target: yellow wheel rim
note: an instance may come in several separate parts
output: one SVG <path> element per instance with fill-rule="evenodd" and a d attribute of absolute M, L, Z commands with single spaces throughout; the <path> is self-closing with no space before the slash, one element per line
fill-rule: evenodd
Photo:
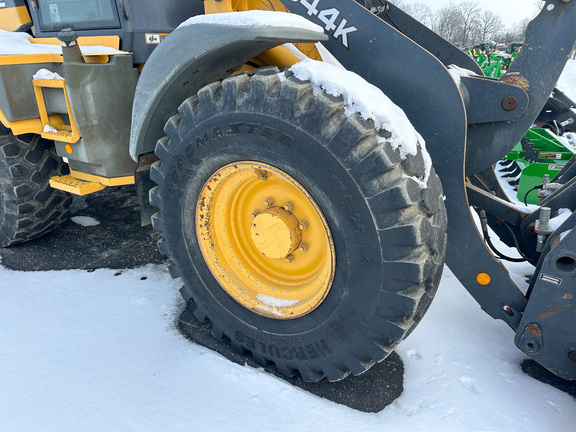
<path fill-rule="evenodd" d="M 200 194 L 196 212 L 196 228 L 199 245 L 204 258 L 210 270 L 223 289 L 237 302 L 256 313 L 273 319 L 292 319 L 308 314 L 321 304 L 327 295 L 333 282 L 335 265 L 335 251 L 329 227 L 319 207 L 304 187 L 288 174 L 270 165 L 257 162 L 244 161 L 227 165 L 215 172 L 205 184 Z"/>

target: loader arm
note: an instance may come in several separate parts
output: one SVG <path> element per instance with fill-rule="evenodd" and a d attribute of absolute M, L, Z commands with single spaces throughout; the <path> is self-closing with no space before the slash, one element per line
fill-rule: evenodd
<path fill-rule="evenodd" d="M 448 247 L 446 261 L 450 268 L 486 312 L 496 319 L 502 319 L 515 330 L 518 326 L 527 300 L 510 278 L 507 271 L 486 247 L 477 230 L 471 214 L 465 186 L 465 160 L 467 149 L 468 115 L 495 123 L 500 114 L 505 120 L 495 124 L 504 127 L 521 115 L 528 104 L 528 97 L 521 88 L 481 77 L 466 88 L 461 80 L 459 85 L 442 62 L 428 51 L 392 26 L 354 1 L 321 0 L 310 15 L 310 5 L 305 1 L 282 0 L 292 13 L 300 14 L 329 29 L 330 39 L 324 43 L 329 50 L 346 68 L 355 72 L 382 90 L 392 101 L 403 109 L 412 123 L 424 138 L 436 171 L 441 179 L 446 197 L 445 203 L 448 214 Z M 490 100 L 474 100 L 487 92 L 496 91 L 504 97 L 512 92 L 519 101 L 517 109 L 512 113 L 501 108 L 495 113 L 486 110 L 494 107 L 494 97 Z M 327 23 L 317 17 L 325 17 L 328 11 L 338 11 L 337 22 Z M 485 111 L 478 110 L 478 104 L 485 107 Z M 422 25 L 413 20 L 412 25 Z M 504 311 L 518 311 L 510 314 Z"/>

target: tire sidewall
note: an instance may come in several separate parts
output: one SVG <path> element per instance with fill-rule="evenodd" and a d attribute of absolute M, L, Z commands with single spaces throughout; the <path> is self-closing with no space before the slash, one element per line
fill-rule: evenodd
<path fill-rule="evenodd" d="M 320 138 L 284 120 L 254 113 L 230 113 L 215 116 L 191 129 L 172 149 L 173 157 L 165 162 L 164 173 L 169 180 L 163 193 L 170 204 L 163 209 L 163 214 L 168 244 L 185 283 L 193 290 L 196 303 L 205 310 L 209 318 L 214 321 L 214 316 L 224 334 L 251 350 L 259 351 L 266 355 L 278 353 L 286 346 L 299 346 L 304 348 L 305 357 L 312 359 L 338 350 L 338 340 L 350 343 L 376 308 L 380 291 L 373 286 L 382 284 L 382 258 L 378 234 L 365 197 L 341 162 L 327 148 Z M 197 241 L 195 225 L 196 204 L 203 186 L 213 173 L 227 164 L 246 160 L 266 163 L 278 167 L 301 183 L 314 198 L 323 212 L 332 233 L 336 254 L 336 270 L 333 284 L 325 300 L 313 311 L 302 317 L 290 320 L 275 320 L 253 313 L 232 299 L 220 286 L 205 263 Z M 243 133 L 233 133 L 230 124 L 244 124 Z M 330 350 L 322 349 L 326 344 Z"/>

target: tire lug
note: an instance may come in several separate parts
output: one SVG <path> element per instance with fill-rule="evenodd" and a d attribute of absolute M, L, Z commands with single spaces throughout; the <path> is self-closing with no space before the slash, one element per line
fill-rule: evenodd
<path fill-rule="evenodd" d="M 306 243 L 302 243 L 299 247 L 300 251 L 305 252 L 309 249 L 309 245 Z"/>
<path fill-rule="evenodd" d="M 269 207 L 273 206 L 274 204 L 274 200 L 271 198 L 267 198 L 265 202 L 265 205 Z"/>
<path fill-rule="evenodd" d="M 287 255 L 285 259 L 286 263 L 292 263 L 294 260 L 294 256 L 292 254 L 288 254 L 290 255 Z"/>
<path fill-rule="evenodd" d="M 290 211 L 293 210 L 294 206 L 295 205 L 291 202 L 287 202 L 284 206 L 284 208 L 286 211 Z"/>
<path fill-rule="evenodd" d="M 260 211 L 256 210 L 252 212 L 252 216 L 255 217 L 259 215 L 260 213 Z"/>
<path fill-rule="evenodd" d="M 307 229 L 309 227 L 309 223 L 307 221 L 303 220 L 304 221 L 301 221 L 299 225 L 299 229 L 303 231 Z"/>

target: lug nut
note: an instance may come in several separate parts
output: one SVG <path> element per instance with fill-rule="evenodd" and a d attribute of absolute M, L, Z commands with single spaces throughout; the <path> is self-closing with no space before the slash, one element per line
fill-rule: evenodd
<path fill-rule="evenodd" d="M 301 250 L 299 251 L 305 252 L 309 249 L 309 245 L 306 243 L 302 243 L 299 248 Z"/>
<path fill-rule="evenodd" d="M 274 205 L 274 200 L 271 198 L 267 198 L 265 202 L 265 205 L 269 207 Z"/>
<path fill-rule="evenodd" d="M 284 208 L 286 211 L 290 211 L 293 210 L 294 206 L 295 205 L 291 202 L 287 202 L 284 206 Z"/>
<path fill-rule="evenodd" d="M 259 215 L 260 213 L 260 211 L 256 210 L 253 212 L 252 211 L 252 216 L 255 217 Z"/>
<path fill-rule="evenodd" d="M 309 227 L 309 223 L 307 221 L 303 220 L 304 221 L 301 221 L 299 225 L 299 229 L 303 231 L 307 229 Z"/>
<path fill-rule="evenodd" d="M 290 255 L 287 255 L 285 259 L 286 263 L 292 263 L 294 260 L 294 256 L 292 254 L 288 254 Z"/>

